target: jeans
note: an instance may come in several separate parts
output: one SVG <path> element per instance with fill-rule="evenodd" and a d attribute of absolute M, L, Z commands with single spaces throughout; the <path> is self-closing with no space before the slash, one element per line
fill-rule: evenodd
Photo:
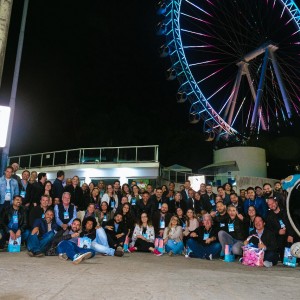
<path fill-rule="evenodd" d="M 54 237 L 55 234 L 54 231 L 49 231 L 43 235 L 41 239 L 39 239 L 37 234 L 31 235 L 29 237 L 27 241 L 27 246 L 28 250 L 34 253 L 37 252 L 46 252 L 47 248 L 52 241 Z"/>
<path fill-rule="evenodd" d="M 165 244 L 165 249 L 167 253 L 171 251 L 175 254 L 181 254 L 184 248 L 184 245 L 182 241 L 176 242 L 175 242 L 172 240 L 168 240 L 166 246 Z"/>
<path fill-rule="evenodd" d="M 95 255 L 95 251 L 92 249 L 81 248 L 79 247 L 74 243 L 70 241 L 66 240 L 60 242 L 57 248 L 57 252 L 60 254 L 65 252 L 69 259 L 73 260 L 75 255 L 78 254 L 83 254 L 89 252 L 93 253 L 92 254 L 91 258 L 92 257 Z"/>
<path fill-rule="evenodd" d="M 10 234 L 5 232 L 2 228 L 0 231 L 0 236 L 2 236 L 0 240 L 0 247 L 4 247 L 5 246 L 5 242 L 10 239 Z M 30 230 L 28 229 L 26 229 L 21 235 L 21 242 L 23 242 L 27 241 L 28 238 L 30 234 Z M 17 230 L 12 230 L 16 233 Z"/>
<path fill-rule="evenodd" d="M 113 248 L 110 248 L 108 243 L 107 236 L 103 228 L 102 227 L 96 230 L 96 238 L 92 241 L 91 248 L 97 252 L 103 254 L 110 255 L 108 256 L 113 256 L 115 251 Z"/>
<path fill-rule="evenodd" d="M 204 245 L 195 240 L 191 238 L 187 241 L 187 245 L 193 253 L 193 257 L 198 258 L 207 258 L 211 253 L 212 255 L 212 257 L 215 258 L 219 257 L 222 247 L 220 243 L 218 242 L 214 242 L 210 244 Z"/>
<path fill-rule="evenodd" d="M 225 250 L 225 245 L 232 245 L 232 254 L 241 256 L 243 253 L 242 247 L 243 245 L 243 241 L 237 240 L 232 237 L 231 236 L 231 235 L 226 232 L 222 230 L 220 232 L 219 230 L 218 237 L 220 244 L 221 242 L 222 247 L 222 251 L 224 254 Z"/>

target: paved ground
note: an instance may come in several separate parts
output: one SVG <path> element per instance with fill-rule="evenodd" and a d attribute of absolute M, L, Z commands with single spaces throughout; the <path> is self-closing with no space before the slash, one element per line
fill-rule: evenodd
<path fill-rule="evenodd" d="M 123 258 L 98 256 L 75 266 L 69 261 L 62 261 L 55 257 L 31 258 L 24 252 L 15 254 L 3 252 L 0 255 L 0 300 L 27 299 L 159 299 L 232 299 L 299 299 L 300 268 L 288 268 L 281 265 L 270 269 L 246 267 L 236 263 L 227 263 L 220 261 L 210 261 L 194 259 L 187 259 L 182 256 L 178 257 L 170 257 L 166 255 L 159 257 L 149 254 L 138 253 L 126 254 Z"/>

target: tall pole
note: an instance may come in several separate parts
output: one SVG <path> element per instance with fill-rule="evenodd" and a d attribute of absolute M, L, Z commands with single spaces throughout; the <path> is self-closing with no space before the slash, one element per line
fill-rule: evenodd
<path fill-rule="evenodd" d="M 13 0 L 0 0 L 0 85 L 2 80 L 2 75 L 4 63 L 5 53 L 9 28 L 11 12 L 13 3 Z"/>
<path fill-rule="evenodd" d="M 2 153 L 1 172 L 0 174 L 2 175 L 7 164 L 10 147 L 13 123 L 15 107 L 15 102 L 17 91 L 19 76 L 20 67 L 24 38 L 25 29 L 27 13 L 28 9 L 29 0 L 24 0 L 23 14 L 22 17 L 21 28 L 19 36 L 18 46 L 16 58 L 12 88 L 12 90 L 9 105 L 11 109 L 10 121 L 9 124 L 7 136 L 7 140 L 6 147 L 4 148 Z"/>

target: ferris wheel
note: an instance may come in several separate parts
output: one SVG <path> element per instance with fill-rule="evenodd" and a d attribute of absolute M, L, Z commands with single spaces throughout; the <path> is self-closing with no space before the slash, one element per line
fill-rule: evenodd
<path fill-rule="evenodd" d="M 249 136 L 258 134 L 262 131 L 278 132 L 283 127 L 292 126 L 293 120 L 300 116 L 300 12 L 294 0 L 167 0 L 159 2 L 158 13 L 163 17 L 158 26 L 158 34 L 166 36 L 165 44 L 161 47 L 160 52 L 161 57 L 170 56 L 172 65 L 167 72 L 167 79 L 172 80 L 177 78 L 180 84 L 176 102 L 182 103 L 188 100 L 190 104 L 189 118 L 191 123 L 196 123 L 202 120 L 204 131 L 210 133 L 211 139 L 215 137 L 228 139 L 232 137 L 238 141 L 247 140 Z"/>

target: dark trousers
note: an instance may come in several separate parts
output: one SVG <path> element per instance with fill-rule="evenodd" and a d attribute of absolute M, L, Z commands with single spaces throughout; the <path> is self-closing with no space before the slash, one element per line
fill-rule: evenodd
<path fill-rule="evenodd" d="M 273 251 L 267 251 L 269 250 L 265 251 L 264 256 L 264 261 L 269 261 L 273 263 L 273 265 L 277 265 L 279 256 L 277 252 Z"/>
<path fill-rule="evenodd" d="M 137 251 L 142 252 L 147 252 L 151 251 L 149 249 L 150 247 L 154 248 L 154 244 L 153 242 L 149 242 L 138 238 L 135 243 L 134 247 L 138 248 L 137 249 Z"/>

